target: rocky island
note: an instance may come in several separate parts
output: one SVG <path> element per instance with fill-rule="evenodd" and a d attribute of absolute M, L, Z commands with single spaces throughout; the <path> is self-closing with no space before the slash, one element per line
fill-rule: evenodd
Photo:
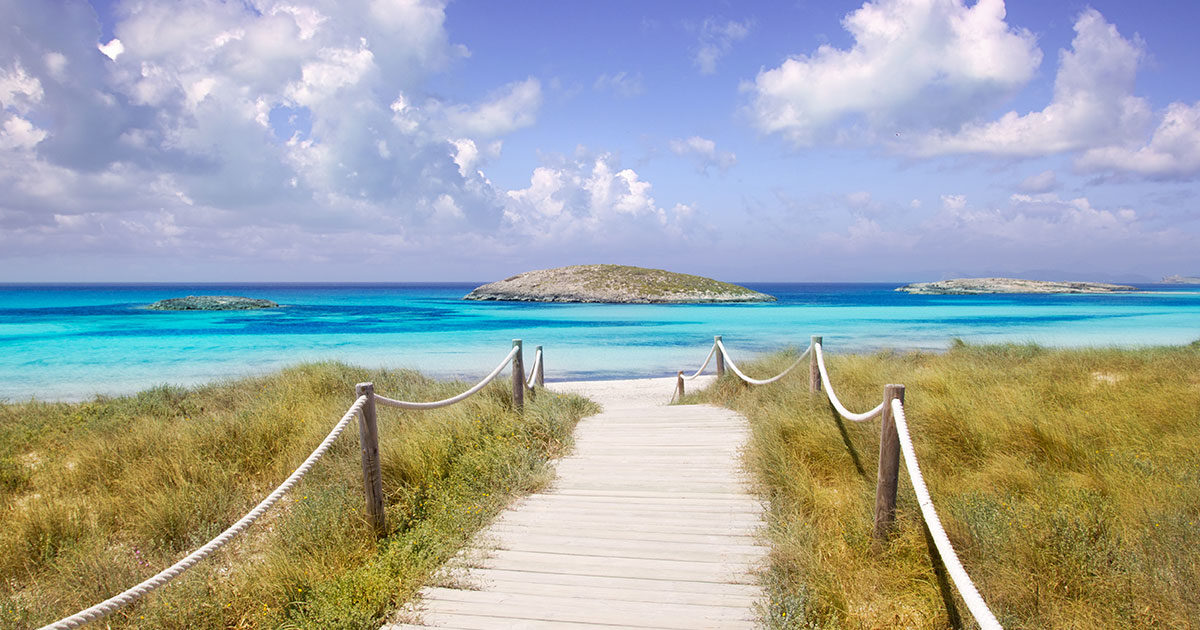
<path fill-rule="evenodd" d="M 202 310 L 215 311 L 264 309 L 269 308 L 278 308 L 279 304 L 270 300 L 233 296 L 186 296 L 188 297 L 164 299 L 145 307 L 151 310 L 176 311 Z"/>
<path fill-rule="evenodd" d="M 462 298 L 468 300 L 490 300 L 552 302 L 665 304 L 763 302 L 775 301 L 775 297 L 736 285 L 698 276 L 630 266 L 605 264 L 607 265 L 582 265 L 532 271 L 478 287 Z"/>
<path fill-rule="evenodd" d="M 1170 275 L 1165 277 L 1159 282 L 1163 284 L 1200 284 L 1200 277 L 1193 277 L 1177 275 Z"/>
<path fill-rule="evenodd" d="M 1088 294 L 1125 292 L 1137 290 L 1134 286 L 1089 282 L 1062 282 L 1030 280 L 1007 278 L 963 278 L 925 283 L 913 283 L 898 288 L 895 290 L 916 294 L 936 295 L 951 294 Z"/>

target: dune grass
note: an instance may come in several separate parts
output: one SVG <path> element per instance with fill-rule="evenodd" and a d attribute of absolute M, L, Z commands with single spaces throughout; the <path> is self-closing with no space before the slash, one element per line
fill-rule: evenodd
<path fill-rule="evenodd" d="M 373 380 L 380 394 L 408 400 L 435 400 L 462 391 L 466 384 L 436 382 L 410 371 L 372 372 L 335 363 L 305 364 L 268 376 L 189 389 L 159 387 L 132 396 L 77 403 L 30 403 L 0 405 L 0 628 L 33 628 L 103 600 L 166 567 L 231 524 L 277 485 L 310 453 L 354 401 L 353 384 Z M 595 409 L 586 399 L 541 392 L 517 415 L 505 384 L 495 383 L 465 402 L 440 410 L 411 412 L 379 408 L 380 444 L 388 533 L 377 542 L 365 518 L 357 433 L 353 423 L 298 487 L 241 537 L 155 594 L 105 619 L 114 628 L 373 628 L 428 580 L 432 572 L 514 497 L 538 488 L 550 478 L 544 463 L 568 448 L 574 422 Z"/>
<path fill-rule="evenodd" d="M 1200 628 L 1200 420 L 1200 346 L 1135 350 L 1053 350 L 1030 345 L 972 346 L 956 343 L 949 352 L 828 356 L 830 375 L 839 396 L 852 411 L 863 411 L 879 403 L 886 382 L 907 385 L 907 415 L 922 468 L 938 512 L 963 563 L 1005 629 Z M 764 612 L 770 628 L 946 628 L 948 618 L 933 574 L 916 502 L 902 461 L 896 531 L 884 545 L 874 546 L 871 537 L 880 422 L 840 423 L 825 397 L 808 393 L 808 372 L 802 368 L 776 385 L 748 388 L 728 377 L 687 399 L 728 405 L 750 417 L 753 435 L 747 459 L 769 501 L 769 534 L 773 547 L 767 579 L 770 601 Z M 776 355 L 745 367 L 755 377 L 776 374 L 796 356 Z M 958 608 L 969 627 L 976 627 L 959 599 Z"/>

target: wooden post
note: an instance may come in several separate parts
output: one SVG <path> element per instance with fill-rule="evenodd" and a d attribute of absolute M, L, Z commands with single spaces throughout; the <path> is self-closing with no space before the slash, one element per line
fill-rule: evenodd
<path fill-rule="evenodd" d="M 884 387 L 883 408 L 881 418 L 880 448 L 877 484 L 877 491 L 874 521 L 874 537 L 880 541 L 886 539 L 893 525 L 896 501 L 900 450 L 898 436 L 892 411 L 891 403 L 894 398 L 903 402 L 905 389 L 904 385 L 889 384 Z"/>
<path fill-rule="evenodd" d="M 523 412 L 524 400 L 524 394 L 526 385 L 523 367 L 523 358 L 522 341 L 519 339 L 513 339 L 513 346 L 518 349 L 512 360 L 512 380 L 513 402 L 514 409 L 520 413 Z"/>
<path fill-rule="evenodd" d="M 535 366 L 536 372 L 535 384 L 540 387 L 544 387 L 544 354 L 542 345 L 536 346 L 536 351 L 538 358 L 538 364 Z"/>
<path fill-rule="evenodd" d="M 810 363 L 810 392 L 817 392 L 821 391 L 822 385 L 816 349 L 816 346 L 822 344 L 822 336 L 814 336 L 811 336 Z"/>
<path fill-rule="evenodd" d="M 679 399 L 682 399 L 685 393 L 685 385 L 684 372 L 680 370 L 677 374 L 677 395 Z"/>
<path fill-rule="evenodd" d="M 717 346 L 715 351 L 716 365 L 716 374 L 718 378 L 724 377 L 725 369 L 725 363 L 723 351 L 720 346 Z M 714 345 L 721 341 L 722 337 L 718 335 L 714 337 Z"/>
<path fill-rule="evenodd" d="M 362 408 L 358 423 L 359 427 L 362 465 L 367 514 L 377 538 L 385 534 L 385 520 L 379 452 L 375 396 L 373 382 L 356 384 L 356 396 L 366 396 L 366 401 Z"/>

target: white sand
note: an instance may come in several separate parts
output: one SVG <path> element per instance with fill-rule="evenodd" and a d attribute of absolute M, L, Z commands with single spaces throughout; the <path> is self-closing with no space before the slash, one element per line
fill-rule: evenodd
<path fill-rule="evenodd" d="M 546 384 L 548 390 L 564 393 L 576 393 L 586 397 L 602 405 L 606 411 L 631 407 L 662 406 L 669 404 L 676 386 L 676 377 L 638 379 L 555 382 Z M 715 376 L 703 375 L 694 380 L 685 382 L 685 389 L 690 392 L 706 387 L 715 380 Z"/>

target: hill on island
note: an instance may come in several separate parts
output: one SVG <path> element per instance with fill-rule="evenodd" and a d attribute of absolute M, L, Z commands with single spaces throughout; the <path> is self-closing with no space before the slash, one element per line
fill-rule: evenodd
<path fill-rule="evenodd" d="M 774 297 L 737 285 L 699 276 L 631 266 L 605 264 L 601 265 L 580 265 L 532 271 L 478 287 L 462 298 L 468 300 L 485 300 L 598 303 L 726 303 L 775 301 Z"/>

